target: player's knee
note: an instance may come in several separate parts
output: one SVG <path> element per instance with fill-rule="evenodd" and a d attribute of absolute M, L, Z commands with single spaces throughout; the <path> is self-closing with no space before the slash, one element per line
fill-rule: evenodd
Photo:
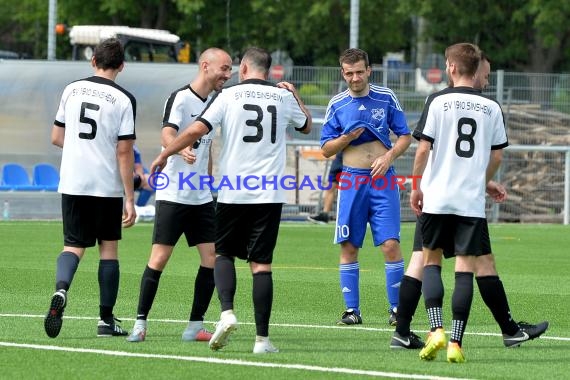
<path fill-rule="evenodd" d="M 252 274 L 267 272 L 271 273 L 272 269 L 271 264 L 258 263 L 254 262 L 250 262 L 250 267 Z"/>
<path fill-rule="evenodd" d="M 399 242 L 393 239 L 389 239 L 382 244 L 381 248 L 384 255 L 386 261 L 391 262 L 401 260 L 402 256 Z"/>
<path fill-rule="evenodd" d="M 197 246 L 200 257 L 201 265 L 208 268 L 213 268 L 215 264 L 216 259 L 215 248 L 213 243 L 204 243 L 202 244 L 198 244 Z"/>
<path fill-rule="evenodd" d="M 491 253 L 486 255 L 480 256 L 477 257 L 475 262 L 476 268 L 476 273 L 478 277 L 487 276 L 496 276 L 497 274 L 494 257 Z"/>
<path fill-rule="evenodd" d="M 412 277 L 422 282 L 423 276 L 423 268 L 424 264 L 423 259 L 423 251 L 414 251 L 408 263 L 406 270 L 405 275 Z"/>
<path fill-rule="evenodd" d="M 340 260 L 341 264 L 348 263 L 356 262 L 358 259 L 358 251 L 360 250 L 349 242 L 342 242 L 341 247 Z"/>
<path fill-rule="evenodd" d="M 213 256 L 201 256 L 200 265 L 203 267 L 210 268 L 214 268 L 216 259 L 215 260 L 215 255 L 211 255 Z"/>
<path fill-rule="evenodd" d="M 171 251 L 170 253 L 166 252 L 152 252 L 149 261 L 148 266 L 153 269 L 156 270 L 163 271 L 171 255 Z"/>

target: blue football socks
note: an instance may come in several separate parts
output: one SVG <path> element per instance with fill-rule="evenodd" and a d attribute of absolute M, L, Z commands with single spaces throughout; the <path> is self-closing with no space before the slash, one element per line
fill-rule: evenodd
<path fill-rule="evenodd" d="M 358 261 L 353 263 L 339 265 L 340 279 L 340 286 L 347 309 L 353 309 L 358 314 L 360 314 L 359 305 L 360 300 L 359 293 L 359 265 Z"/>
<path fill-rule="evenodd" d="M 399 295 L 399 291 L 401 282 L 404 275 L 404 259 L 394 262 L 386 262 L 385 267 L 386 287 L 388 300 L 391 309 L 398 307 Z"/>

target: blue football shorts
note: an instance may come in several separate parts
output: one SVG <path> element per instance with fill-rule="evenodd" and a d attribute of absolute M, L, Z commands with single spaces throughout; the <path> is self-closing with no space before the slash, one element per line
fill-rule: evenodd
<path fill-rule="evenodd" d="M 344 166 L 342 172 L 339 177 L 338 210 L 334 242 L 338 244 L 343 242 L 348 241 L 358 248 L 362 247 L 368 224 L 370 224 L 374 245 L 378 246 L 390 239 L 400 240 L 400 194 L 393 167 L 392 166 L 384 176 L 371 178 L 371 169 L 352 168 Z"/>

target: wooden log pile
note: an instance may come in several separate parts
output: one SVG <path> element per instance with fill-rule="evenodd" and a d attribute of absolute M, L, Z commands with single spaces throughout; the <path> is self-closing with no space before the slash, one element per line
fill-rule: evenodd
<path fill-rule="evenodd" d="M 531 151 L 523 152 L 506 150 L 504 156 L 503 163 L 500 172 L 500 182 L 506 186 L 508 193 L 508 199 L 505 203 L 500 205 L 499 217 L 501 221 L 518 222 L 552 222 L 559 223 L 563 221 L 564 199 L 564 188 L 565 152 L 535 152 Z M 504 111 L 507 130 L 510 145 L 533 145 L 570 146 L 570 115 L 556 111 L 543 109 L 538 105 L 530 104 L 505 107 Z"/>

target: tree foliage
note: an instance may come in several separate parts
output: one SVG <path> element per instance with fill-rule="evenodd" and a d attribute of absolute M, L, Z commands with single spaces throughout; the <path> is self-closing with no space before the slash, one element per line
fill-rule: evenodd
<path fill-rule="evenodd" d="M 45 56 L 46 46 L 42 46 L 47 44 L 47 38 L 42 37 L 46 35 L 47 29 L 47 22 L 48 6 L 47 2 L 40 0 L 21 0 L 17 1 L 2 1 L 2 12 L 0 12 L 0 49 L 7 50 L 12 50 L 21 53 L 27 57 L 32 57 Z"/>
<path fill-rule="evenodd" d="M 422 38 L 433 40 L 436 50 L 442 52 L 447 45 L 462 41 L 475 42 L 490 55 L 496 68 L 535 72 L 548 72 L 568 69 L 567 60 L 570 56 L 570 25 L 567 21 L 570 17 L 570 2 L 553 0 L 400 0 L 399 12 L 417 15 L 427 20 L 430 25 Z"/>
<path fill-rule="evenodd" d="M 80 0 L 58 1 L 58 22 L 71 26 L 81 24 L 124 25 L 171 30 L 192 45 L 193 56 L 211 45 L 225 48 L 236 58 L 247 46 L 258 45 L 271 51 L 280 50 L 287 51 L 297 65 L 313 65 L 338 66 L 338 55 L 349 46 L 350 12 L 350 0 L 124 0 L 102 0 L 87 2 Z M 409 59 L 417 41 L 430 41 L 434 53 L 442 53 L 447 45 L 461 41 L 470 41 L 479 44 L 491 57 L 496 68 L 543 72 L 558 71 L 570 68 L 570 23 L 570 2 L 556 0 L 360 0 L 359 47 L 367 50 L 373 64 L 380 64 L 384 55 L 390 51 L 405 51 Z M 24 52 L 32 58 L 45 58 L 47 48 L 48 0 L 28 0 L 10 1 L 4 0 L 0 20 L 0 49 Z M 69 40 L 64 36 L 58 36 L 57 59 L 67 59 L 70 54 Z M 414 20 L 420 17 L 427 21 L 429 26 L 419 37 L 414 28 Z"/>

